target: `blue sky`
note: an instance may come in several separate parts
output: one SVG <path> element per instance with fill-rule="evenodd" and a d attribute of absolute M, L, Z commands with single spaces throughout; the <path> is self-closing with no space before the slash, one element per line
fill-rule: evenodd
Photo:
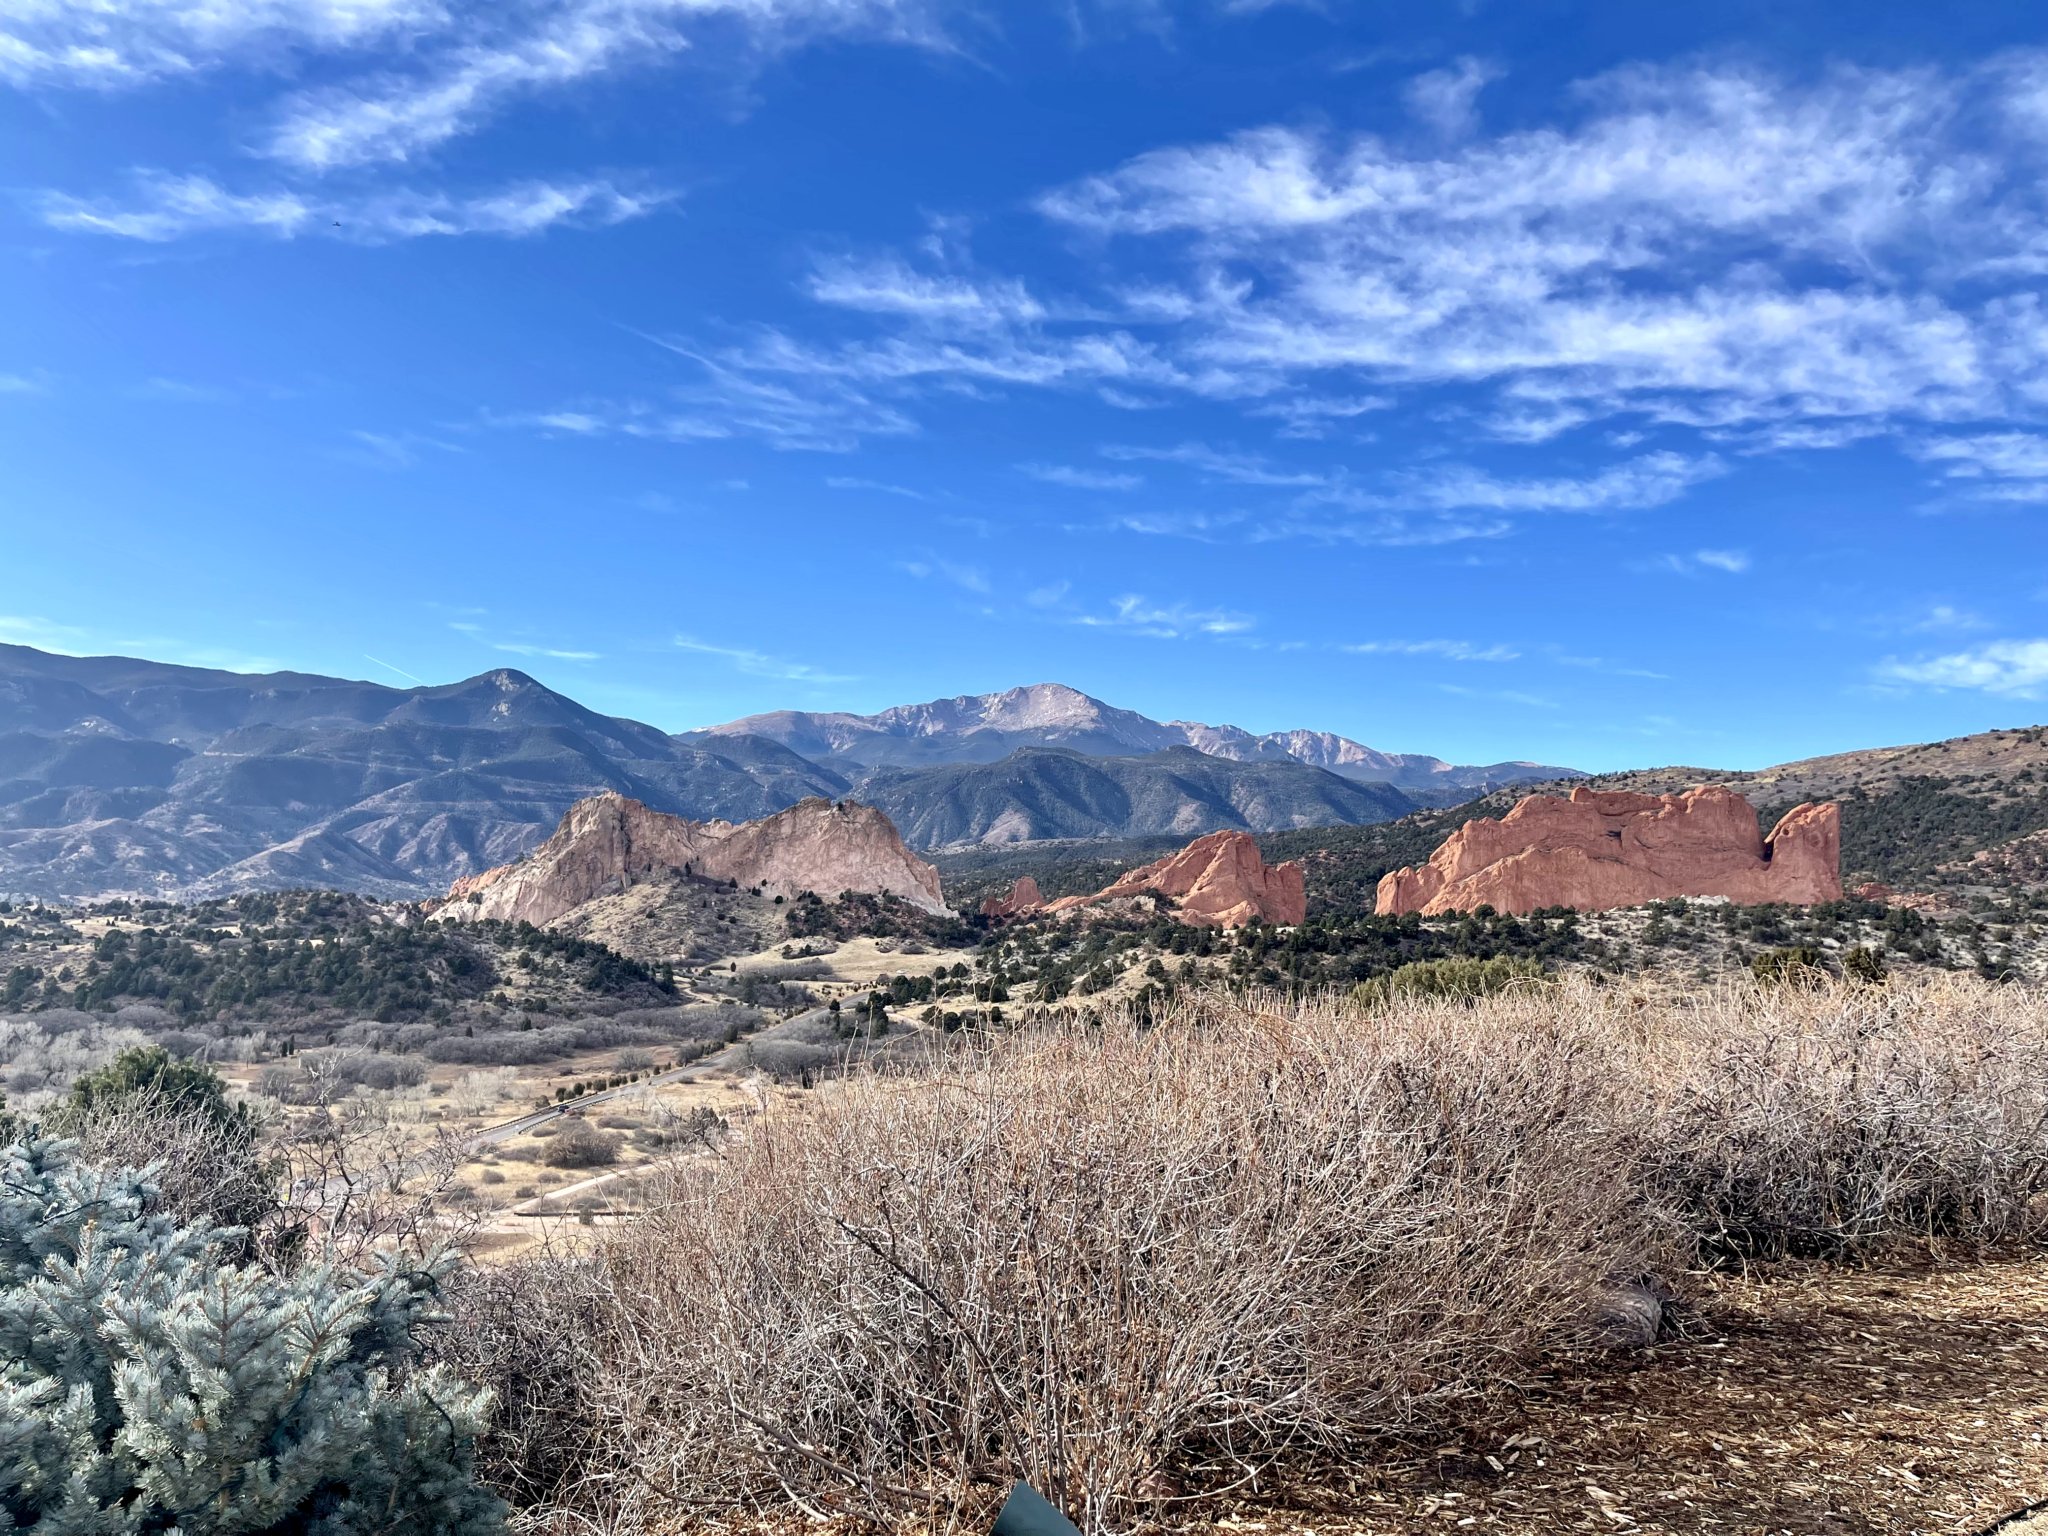
<path fill-rule="evenodd" d="M 771 707 L 857 709 L 1056 679 L 1157 716 L 1336 730 L 1386 749 L 1609 766 L 1680 761 L 1732 766 L 2039 720 L 2048 679 L 2048 49 L 2037 7 L 2015 4 L 1243 3 L 1095 0 L 1048 8 L 875 0 L 0 0 L 0 638 L 70 650 L 437 682 L 513 664 L 596 707 L 679 729 Z"/>

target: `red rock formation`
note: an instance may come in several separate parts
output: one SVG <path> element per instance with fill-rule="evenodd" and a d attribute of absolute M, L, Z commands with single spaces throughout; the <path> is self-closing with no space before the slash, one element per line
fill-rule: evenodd
<path fill-rule="evenodd" d="M 1047 912 L 1069 911 L 1111 900 L 1155 891 L 1174 900 L 1179 920 L 1190 925 L 1235 928 L 1257 921 L 1280 925 L 1300 924 L 1306 915 L 1302 865 L 1291 862 L 1268 868 L 1262 861 L 1254 838 L 1242 831 L 1221 831 L 1201 837 L 1176 854 L 1128 873 L 1107 888 L 1091 896 L 1066 897 L 1046 905 Z"/>
<path fill-rule="evenodd" d="M 1016 881 L 1007 896 L 986 898 L 979 909 L 983 916 L 995 920 L 1009 919 L 1039 910 L 1045 902 L 1033 876 L 1026 875 Z"/>
<path fill-rule="evenodd" d="M 1742 796 L 1721 786 L 1701 786 L 1674 797 L 1574 788 L 1569 798 L 1526 796 L 1503 820 L 1469 820 L 1422 865 L 1389 872 L 1377 886 L 1377 912 L 1438 914 L 1490 905 L 1499 911 L 1520 913 L 1553 905 L 1595 911 L 1679 896 L 1722 896 L 1740 903 L 1808 903 L 1841 898 L 1838 806 L 1806 803 L 1787 812 L 1767 841 L 1761 835 L 1755 812 Z"/>
<path fill-rule="evenodd" d="M 620 794 L 606 793 L 579 801 L 568 810 L 556 832 L 527 858 L 458 881 L 436 916 L 443 919 L 493 918 L 547 925 L 587 902 L 642 880 L 684 872 L 789 896 L 808 890 L 830 900 L 849 890 L 892 894 L 932 912 L 945 912 L 937 870 L 909 851 L 886 816 L 871 807 L 812 798 L 759 821 L 736 824 L 720 820 L 701 823 L 663 814 Z"/>

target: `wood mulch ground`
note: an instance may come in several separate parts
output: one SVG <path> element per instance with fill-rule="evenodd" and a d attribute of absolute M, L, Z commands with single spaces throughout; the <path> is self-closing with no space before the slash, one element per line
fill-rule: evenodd
<path fill-rule="evenodd" d="M 1480 1431 L 1404 1448 L 1375 1447 L 1355 1464 L 1316 1475 L 1311 1486 L 1274 1490 L 1160 1529 L 1157 1536 L 1403 1536 L 1470 1531 L 1529 1536 L 1590 1532 L 1620 1536 L 2048 1536 L 2048 1257 L 1956 1268 L 1903 1270 L 1777 1269 L 1761 1280 L 1717 1279 L 1678 1340 L 1573 1364 L 1532 1380 Z M 723 1527 L 768 1536 L 833 1532 L 838 1525 L 767 1519 Z M 958 1519 L 954 1531 L 986 1530 L 984 1513 Z M 528 1530 L 569 1531 L 537 1521 Z"/>
<path fill-rule="evenodd" d="M 1722 1281 L 1691 1336 L 1529 1383 L 1496 1429 L 1344 1472 L 1320 1490 L 1293 1491 L 1190 1529 L 1300 1536 L 1369 1536 L 1426 1531 L 1711 1533 L 1715 1536 L 1969 1536 L 2000 1527 L 2000 1536 L 2048 1536 L 2048 1523 L 2000 1524 L 2048 1494 L 2048 1262 L 2037 1259 L 1950 1270 L 1776 1272 L 1765 1282 Z"/>

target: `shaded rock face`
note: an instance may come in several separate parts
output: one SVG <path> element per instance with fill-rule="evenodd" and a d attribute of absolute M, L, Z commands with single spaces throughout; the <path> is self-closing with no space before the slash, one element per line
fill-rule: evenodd
<path fill-rule="evenodd" d="M 1675 796 L 1574 788 L 1569 798 L 1527 796 L 1501 821 L 1469 820 L 1423 865 L 1392 871 L 1378 883 L 1377 910 L 1380 914 L 1470 911 L 1484 904 L 1514 914 L 1557 905 L 1592 911 L 1675 897 L 1721 896 L 1743 904 L 1774 902 L 1805 904 L 1841 898 L 1839 812 L 1835 803 L 1803 804 L 1786 813 L 1768 839 L 1762 837 L 1755 811 L 1742 796 L 1721 786 L 1701 786 Z"/>
<path fill-rule="evenodd" d="M 810 890 L 829 900 L 848 890 L 895 895 L 930 912 L 946 912 L 936 869 L 907 850 L 889 819 L 871 807 L 813 798 L 760 820 L 736 824 L 724 821 L 696 822 L 661 813 L 620 794 L 606 793 L 573 804 L 554 834 L 527 858 L 456 882 L 436 917 L 455 920 L 498 919 L 547 925 L 589 901 L 621 890 L 640 880 L 687 873 L 789 896 Z"/>
<path fill-rule="evenodd" d="M 1297 925 L 1305 918 L 1305 891 L 1302 865 L 1292 862 L 1270 867 L 1264 865 L 1255 840 L 1242 831 L 1222 831 L 1206 835 L 1166 858 L 1130 872 L 1093 896 L 1068 897 L 1046 904 L 1045 911 L 1060 912 L 1151 892 L 1173 899 L 1179 920 L 1189 925 L 1237 928 L 1258 921 L 1276 925 Z"/>
<path fill-rule="evenodd" d="M 1039 910 L 1045 903 L 1034 878 L 1027 875 L 1017 880 L 1008 894 L 1003 897 L 991 897 L 984 900 L 980 908 L 981 914 L 985 917 L 998 920 L 1011 918 Z"/>

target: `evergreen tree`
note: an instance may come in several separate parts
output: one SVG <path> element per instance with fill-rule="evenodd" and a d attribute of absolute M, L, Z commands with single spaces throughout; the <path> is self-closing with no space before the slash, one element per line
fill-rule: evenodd
<path fill-rule="evenodd" d="M 151 1094 L 180 1112 L 202 1116 L 224 1131 L 254 1135 L 253 1119 L 246 1107 L 229 1102 L 225 1080 L 208 1065 L 178 1060 L 161 1046 L 131 1047 L 102 1068 L 77 1078 L 64 1107 L 69 1113 L 81 1116 L 111 1107 L 116 1101 Z"/>
<path fill-rule="evenodd" d="M 372 1276 L 315 1265 L 286 1278 L 221 1260 L 233 1229 L 181 1225 L 159 1209 L 146 1173 L 82 1167 L 64 1142 L 36 1138 L 0 1149 L 0 1527 L 69 1536 L 477 1536 L 503 1531 L 502 1505 L 475 1482 L 472 1454 L 489 1396 L 417 1361 L 416 1331 L 435 1320 L 431 1305 L 451 1260 L 408 1271 L 393 1262 Z"/>

